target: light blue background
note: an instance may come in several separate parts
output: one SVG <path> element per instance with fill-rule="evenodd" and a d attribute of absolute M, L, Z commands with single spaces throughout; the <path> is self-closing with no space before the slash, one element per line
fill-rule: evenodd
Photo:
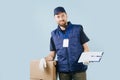
<path fill-rule="evenodd" d="M 69 19 L 72 23 L 76 23 L 81 24 L 84 26 L 84 30 L 90 39 L 89 46 L 91 51 L 104 51 L 105 54 L 104 54 L 103 58 L 100 63 L 92 63 L 89 65 L 89 69 L 87 71 L 87 79 L 90 80 L 119 80 L 119 74 L 120 68 L 119 70 L 120 65 L 119 61 L 120 59 L 120 55 L 119 51 L 120 49 L 119 44 L 120 38 L 119 34 L 120 34 L 119 30 L 120 22 L 120 8 L 119 10 L 120 4 L 119 6 L 120 1 L 118 0 L 31 0 L 18 0 L 20 1 L 14 0 L 8 0 L 6 1 L 0 1 L 0 80 L 29 80 L 30 75 L 30 71 L 29 64 L 30 66 L 30 61 L 34 59 L 39 59 L 45 56 L 49 53 L 49 44 L 50 32 L 54 29 L 55 29 L 57 24 L 56 23 L 54 19 L 53 13 L 53 9 L 58 6 L 62 6 L 66 9 Z"/>

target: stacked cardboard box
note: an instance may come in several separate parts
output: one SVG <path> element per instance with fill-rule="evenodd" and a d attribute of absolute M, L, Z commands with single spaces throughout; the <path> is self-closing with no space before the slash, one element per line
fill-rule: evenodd
<path fill-rule="evenodd" d="M 56 66 L 55 68 L 56 62 L 54 61 L 47 61 L 47 69 L 46 67 L 44 71 L 39 69 L 39 66 L 40 60 L 32 60 L 30 63 L 30 80 L 56 80 Z"/>

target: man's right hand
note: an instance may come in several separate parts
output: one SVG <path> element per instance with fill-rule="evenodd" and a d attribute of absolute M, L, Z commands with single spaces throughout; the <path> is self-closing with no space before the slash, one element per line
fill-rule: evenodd
<path fill-rule="evenodd" d="M 44 58 L 48 61 L 52 61 L 53 59 L 53 57 L 49 56 L 48 56 Z"/>
<path fill-rule="evenodd" d="M 44 70 L 47 66 L 45 58 L 41 58 L 43 59 L 40 59 L 39 68 L 40 70 L 44 71 Z"/>
<path fill-rule="evenodd" d="M 53 61 L 56 54 L 55 55 L 55 51 L 51 51 L 49 55 L 47 57 L 40 59 L 39 67 L 42 71 L 43 70 L 47 67 L 47 65 L 46 61 Z"/>
<path fill-rule="evenodd" d="M 53 61 L 56 55 L 55 51 L 50 51 L 49 55 L 46 57 L 44 58 L 48 61 Z"/>

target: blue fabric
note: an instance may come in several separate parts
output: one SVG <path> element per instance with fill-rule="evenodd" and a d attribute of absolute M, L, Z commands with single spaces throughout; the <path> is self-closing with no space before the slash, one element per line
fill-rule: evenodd
<path fill-rule="evenodd" d="M 83 30 L 83 27 L 80 25 L 70 24 L 72 23 L 68 22 L 68 25 L 66 29 L 65 33 L 62 32 L 59 27 L 53 31 L 52 31 L 51 35 L 50 46 L 50 50 L 52 51 L 56 51 L 58 61 L 57 66 L 57 70 L 60 72 L 71 72 L 82 71 L 86 71 L 87 67 L 88 66 L 81 64 L 83 63 L 78 63 L 78 60 L 80 56 L 83 51 L 82 43 L 83 45 L 84 43 L 89 41 L 89 39 L 86 35 Z M 66 38 L 70 39 L 69 40 L 69 47 L 63 47 L 63 40 Z"/>

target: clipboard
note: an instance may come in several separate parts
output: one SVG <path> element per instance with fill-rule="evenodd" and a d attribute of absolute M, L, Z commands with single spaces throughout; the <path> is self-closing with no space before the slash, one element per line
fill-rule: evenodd
<path fill-rule="evenodd" d="M 78 63 L 85 62 L 85 61 L 94 62 L 100 62 L 102 57 L 104 53 L 105 52 L 83 52 L 80 57 L 78 61 Z"/>

